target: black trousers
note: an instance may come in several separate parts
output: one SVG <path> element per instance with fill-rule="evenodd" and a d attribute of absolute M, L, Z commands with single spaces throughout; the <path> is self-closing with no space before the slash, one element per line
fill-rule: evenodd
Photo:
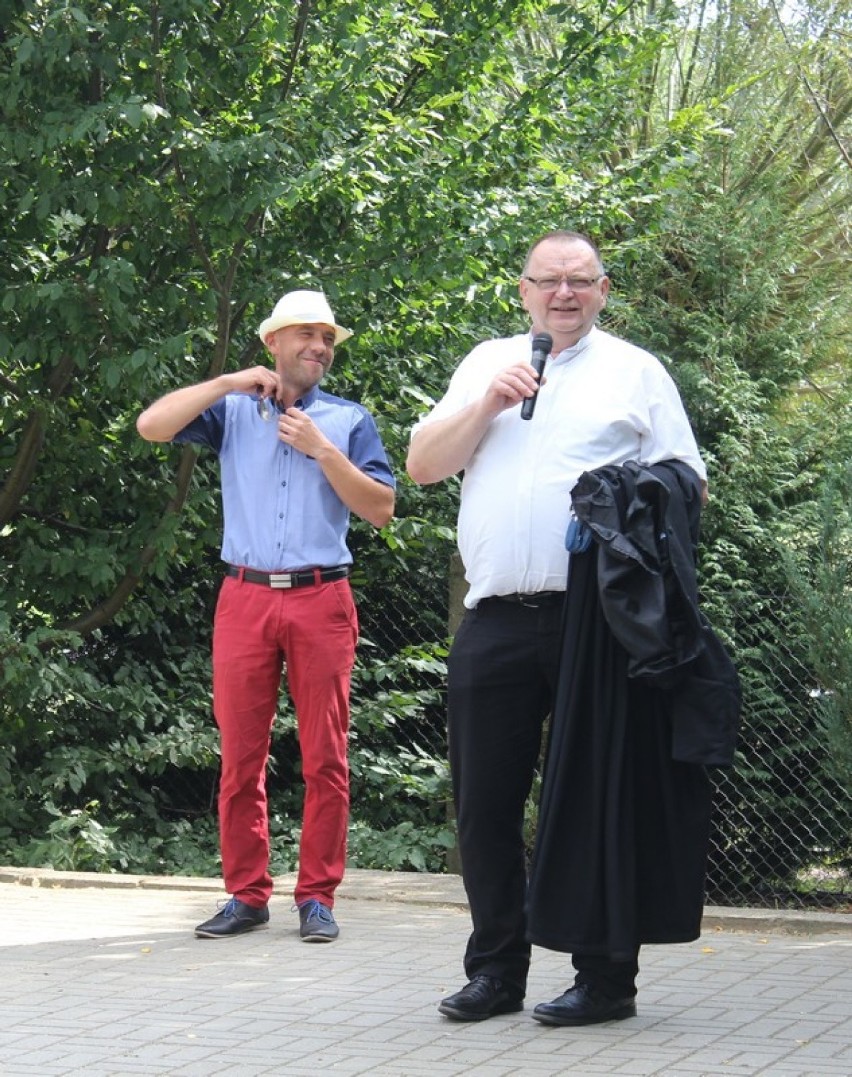
<path fill-rule="evenodd" d="M 540 757 L 543 723 L 552 708 L 558 673 L 563 600 L 550 600 L 535 608 L 495 599 L 486 599 L 466 615 L 455 636 L 448 661 L 448 739 L 462 869 L 473 925 L 465 956 L 465 971 L 469 978 L 481 973 L 499 977 L 508 985 L 525 994 L 531 949 L 526 937 L 527 856 L 524 841 L 524 811 Z M 615 998 L 634 994 L 636 962 L 614 964 L 603 958 L 573 954 L 578 982 L 589 983 Z"/>

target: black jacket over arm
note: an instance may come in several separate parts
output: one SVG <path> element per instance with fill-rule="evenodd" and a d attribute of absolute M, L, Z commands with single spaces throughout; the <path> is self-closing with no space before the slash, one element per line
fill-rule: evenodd
<path fill-rule="evenodd" d="M 632 463 L 585 472 L 572 492 L 575 513 L 591 530 L 595 540 L 587 552 L 572 554 L 565 611 L 562 665 L 550 733 L 529 891 L 529 937 L 533 943 L 561 951 L 600 954 L 615 960 L 631 958 L 640 944 L 692 941 L 700 934 L 711 805 L 711 786 L 704 765 L 731 763 L 739 714 L 739 684 L 730 659 L 698 610 L 694 565 L 700 509 L 700 480 L 688 466 L 671 460 L 648 468 Z"/>

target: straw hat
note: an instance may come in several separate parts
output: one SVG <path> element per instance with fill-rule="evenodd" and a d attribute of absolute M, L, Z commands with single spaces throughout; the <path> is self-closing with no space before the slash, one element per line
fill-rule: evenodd
<path fill-rule="evenodd" d="M 353 335 L 351 331 L 336 324 L 334 315 L 326 298 L 322 292 L 306 290 L 297 290 L 286 294 L 279 299 L 271 315 L 262 322 L 258 331 L 260 337 L 263 341 L 269 333 L 286 326 L 320 323 L 331 326 L 335 331 L 335 344 L 339 344 Z"/>

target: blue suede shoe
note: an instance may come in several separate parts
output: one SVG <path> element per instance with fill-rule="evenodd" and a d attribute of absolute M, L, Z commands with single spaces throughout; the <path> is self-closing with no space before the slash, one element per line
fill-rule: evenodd
<path fill-rule="evenodd" d="M 331 942 L 339 936 L 339 927 L 335 920 L 331 909 L 327 906 L 315 899 L 311 899 L 298 906 L 300 921 L 300 938 L 306 942 Z"/>
<path fill-rule="evenodd" d="M 254 907 L 232 897 L 227 902 L 217 914 L 195 928 L 195 936 L 202 938 L 213 938 L 228 937 L 249 931 L 255 928 L 265 926 L 269 920 L 268 906 Z"/>

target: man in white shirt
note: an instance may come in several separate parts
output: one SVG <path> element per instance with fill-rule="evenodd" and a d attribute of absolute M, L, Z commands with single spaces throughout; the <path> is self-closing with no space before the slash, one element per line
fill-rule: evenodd
<path fill-rule="evenodd" d="M 571 516 L 570 492 L 583 471 L 633 460 L 649 465 L 668 459 L 682 460 L 706 481 L 706 471 L 676 387 L 661 363 L 649 353 L 595 327 L 610 286 L 595 244 L 579 233 L 559 231 L 541 237 L 530 247 L 518 287 L 532 332 L 480 344 L 460 363 L 443 398 L 414 428 L 406 467 L 413 481 L 426 485 L 464 471 L 457 535 L 469 589 L 464 602 L 468 611 L 455 637 L 448 664 L 449 744 L 462 866 L 473 925 L 464 961 L 469 983 L 439 1004 L 439 1012 L 454 1020 L 475 1021 L 522 1009 L 530 958 L 524 908 L 527 886 L 523 815 L 540 755 L 542 724 L 552 707 L 559 665 L 560 624 L 570 558 L 564 541 Z M 563 1024 L 586 1024 L 633 1015 L 637 959 L 624 962 L 572 955 L 578 976 L 595 987 L 594 995 L 567 999 Z M 540 385 L 530 360 L 532 335 L 547 333 L 553 340 Z M 522 401 L 537 396 L 531 421 L 520 419 Z"/>

